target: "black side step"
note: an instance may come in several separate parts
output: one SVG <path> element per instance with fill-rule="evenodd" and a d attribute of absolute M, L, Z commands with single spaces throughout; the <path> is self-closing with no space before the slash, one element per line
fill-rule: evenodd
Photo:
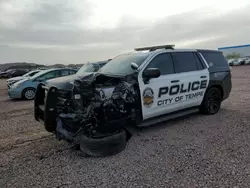
<path fill-rule="evenodd" d="M 145 127 L 155 124 L 163 122 L 168 120 L 173 119 L 184 116 L 190 114 L 199 112 L 199 109 L 197 108 L 191 108 L 191 109 L 179 111 L 174 113 L 169 114 L 158 117 L 160 116 L 158 116 L 154 118 L 148 119 L 150 120 L 145 120 L 145 121 L 138 125 L 136 126 L 141 127 Z"/>

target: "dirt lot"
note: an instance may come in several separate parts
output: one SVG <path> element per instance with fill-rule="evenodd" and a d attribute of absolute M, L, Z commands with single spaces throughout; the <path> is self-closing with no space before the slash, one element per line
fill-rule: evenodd
<path fill-rule="evenodd" d="M 8 99 L 4 80 L 0 80 L 0 187 L 26 187 L 108 187 L 214 187 L 250 187 L 250 94 L 250 66 L 233 67 L 233 88 L 230 98 L 223 103 L 221 111 L 217 114 L 212 116 L 194 115 L 176 120 L 170 121 L 160 125 L 136 131 L 123 152 L 114 156 L 103 158 L 86 158 L 80 155 L 64 142 L 55 140 L 54 136 L 45 132 L 42 126 L 33 119 L 33 101 L 12 101 Z"/>

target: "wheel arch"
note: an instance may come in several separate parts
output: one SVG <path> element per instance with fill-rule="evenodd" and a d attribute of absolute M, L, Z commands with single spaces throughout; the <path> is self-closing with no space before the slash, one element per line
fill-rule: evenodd
<path fill-rule="evenodd" d="M 224 92 L 223 87 L 219 84 L 213 84 L 215 85 L 211 85 L 207 88 L 207 92 L 210 88 L 215 88 L 219 89 L 221 93 L 221 97 L 223 98 L 224 96 Z"/>

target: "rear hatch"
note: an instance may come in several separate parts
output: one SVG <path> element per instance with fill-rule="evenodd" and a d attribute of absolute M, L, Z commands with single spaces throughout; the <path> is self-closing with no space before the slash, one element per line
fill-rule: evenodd
<path fill-rule="evenodd" d="M 210 77 L 210 81 L 209 82 L 211 86 L 220 86 L 222 89 L 223 99 L 229 98 L 228 97 L 231 91 L 232 86 L 231 77 L 231 69 L 229 65 L 222 52 L 215 50 L 198 50 L 198 52 L 200 52 L 206 61 L 209 67 L 208 69 Z"/>

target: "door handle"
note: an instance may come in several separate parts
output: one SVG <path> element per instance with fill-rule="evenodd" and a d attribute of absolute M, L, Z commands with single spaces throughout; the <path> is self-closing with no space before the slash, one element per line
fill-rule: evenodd
<path fill-rule="evenodd" d="M 172 80 L 171 83 L 175 83 L 179 82 L 179 80 Z"/>
<path fill-rule="evenodd" d="M 200 78 L 207 78 L 207 76 L 200 76 Z"/>

